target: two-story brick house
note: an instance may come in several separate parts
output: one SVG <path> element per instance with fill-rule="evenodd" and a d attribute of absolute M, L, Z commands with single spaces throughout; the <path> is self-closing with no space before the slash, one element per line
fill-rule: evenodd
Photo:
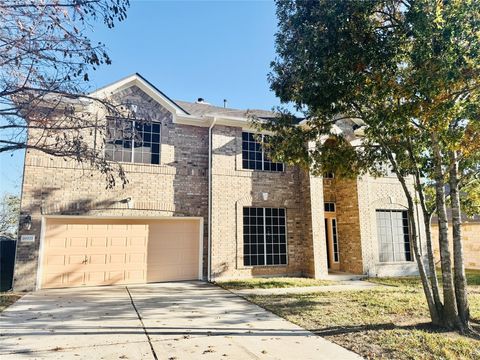
<path fill-rule="evenodd" d="M 253 113 L 260 118 L 274 115 L 267 111 L 245 111 L 213 106 L 202 102 L 173 101 L 139 75 L 135 74 L 95 92 L 95 96 L 102 96 L 136 107 L 136 119 L 149 118 L 149 123 L 137 123 L 130 119 L 112 119 L 98 114 L 107 129 L 105 142 L 92 139 L 104 145 L 106 158 L 122 162 L 129 181 L 126 186 L 107 189 L 101 175 L 94 172 L 88 173 L 76 163 L 31 150 L 26 153 L 21 209 L 23 216 L 31 219 L 30 226 L 21 228 L 17 249 L 14 286 L 18 290 L 39 288 L 138 283 L 198 279 L 213 280 L 257 276 L 305 276 L 319 278 L 336 271 L 373 276 L 416 273 L 405 210 L 406 202 L 401 188 L 395 177 L 374 178 L 367 176 L 353 180 L 336 179 L 332 176 L 316 177 L 294 166 L 272 162 L 264 152 L 254 136 L 248 118 Z M 125 128 L 135 128 L 141 139 L 125 138 Z M 348 124 L 343 124 L 342 131 L 349 131 Z"/>

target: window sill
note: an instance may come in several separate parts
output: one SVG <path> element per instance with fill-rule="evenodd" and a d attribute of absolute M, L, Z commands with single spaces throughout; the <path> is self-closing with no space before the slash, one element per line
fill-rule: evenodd
<path fill-rule="evenodd" d="M 287 172 L 285 170 L 281 171 L 262 170 L 252 169 L 247 169 L 241 168 L 236 170 L 239 171 L 254 173 L 276 173 L 280 174 L 285 173 Z"/>
<path fill-rule="evenodd" d="M 387 262 L 377 262 L 377 265 L 403 265 L 412 264 L 416 264 L 416 262 L 412 260 L 413 261 L 409 261 Z"/>
<path fill-rule="evenodd" d="M 169 165 L 161 164 L 153 164 L 139 163 L 115 161 L 107 160 L 110 163 L 115 164 L 119 164 L 124 169 L 127 174 L 129 172 L 148 173 L 175 174 L 176 168 Z"/>
<path fill-rule="evenodd" d="M 275 264 L 273 265 L 255 265 L 245 266 L 238 267 L 238 269 L 243 270 L 253 269 L 270 268 L 285 268 L 289 265 L 287 264 Z"/>

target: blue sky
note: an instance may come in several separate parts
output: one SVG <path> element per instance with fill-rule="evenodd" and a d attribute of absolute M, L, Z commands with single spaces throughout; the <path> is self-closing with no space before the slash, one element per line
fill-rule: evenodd
<path fill-rule="evenodd" d="M 92 89 L 103 86 L 133 73 L 138 72 L 173 99 L 193 101 L 200 97 L 215 105 L 223 106 L 223 99 L 228 99 L 228 107 L 253 109 L 257 108 L 270 109 L 279 103 L 269 88 L 267 77 L 270 62 L 274 59 L 274 35 L 276 28 L 275 7 L 272 1 L 140 1 L 132 0 L 127 19 L 112 30 L 98 26 L 93 35 L 94 40 L 104 42 L 113 61 L 112 65 L 100 68 L 90 75 Z M 23 152 L 16 152 L 11 154 L 0 154 L 0 194 L 5 192 L 20 193 L 23 167 Z"/>

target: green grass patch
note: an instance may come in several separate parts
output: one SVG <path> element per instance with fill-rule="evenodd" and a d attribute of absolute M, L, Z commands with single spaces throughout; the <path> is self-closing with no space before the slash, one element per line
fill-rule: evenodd
<path fill-rule="evenodd" d="M 9 306 L 18 300 L 21 296 L 21 295 L 14 293 L 0 293 L 0 312 L 1 312 Z"/>
<path fill-rule="evenodd" d="M 419 276 L 410 276 L 406 277 L 380 278 L 370 278 L 366 281 L 382 285 L 393 286 L 400 287 L 398 286 L 407 287 L 416 287 L 421 286 L 421 282 Z M 480 270 L 472 269 L 466 269 L 467 284 L 471 286 L 480 286 Z M 437 268 L 437 276 L 441 285 L 441 271 Z"/>
<path fill-rule="evenodd" d="M 468 285 L 476 285 L 480 286 L 480 270 L 468 269 L 467 268 L 466 273 L 467 281 Z"/>
<path fill-rule="evenodd" d="M 335 283 L 333 281 L 323 280 L 319 280 L 307 278 L 291 277 L 280 277 L 276 278 L 258 278 L 235 280 L 225 281 L 221 281 L 217 282 L 218 285 L 227 289 L 234 289 L 234 290 L 259 288 L 263 289 L 278 288 L 301 287 L 320 286 L 331 285 Z"/>
<path fill-rule="evenodd" d="M 253 302 L 299 325 L 364 356 L 371 359 L 383 358 L 394 359 L 480 359 L 480 341 L 475 339 L 434 327 L 430 323 L 429 315 L 420 281 L 414 277 L 406 278 L 391 278 L 371 279 L 374 283 L 390 285 L 377 287 L 370 290 L 337 292 L 321 292 L 305 294 L 290 294 L 261 296 L 257 295 L 247 297 Z M 480 325 L 480 285 L 470 285 L 469 290 L 469 299 L 474 327 Z M 469 272 L 469 283 L 476 281 L 477 271 Z"/>

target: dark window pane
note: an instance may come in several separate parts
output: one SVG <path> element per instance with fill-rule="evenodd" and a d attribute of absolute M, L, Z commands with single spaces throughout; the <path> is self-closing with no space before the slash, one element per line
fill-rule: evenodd
<path fill-rule="evenodd" d="M 259 256 L 258 259 L 258 265 L 265 265 L 265 260 L 264 256 Z"/>

